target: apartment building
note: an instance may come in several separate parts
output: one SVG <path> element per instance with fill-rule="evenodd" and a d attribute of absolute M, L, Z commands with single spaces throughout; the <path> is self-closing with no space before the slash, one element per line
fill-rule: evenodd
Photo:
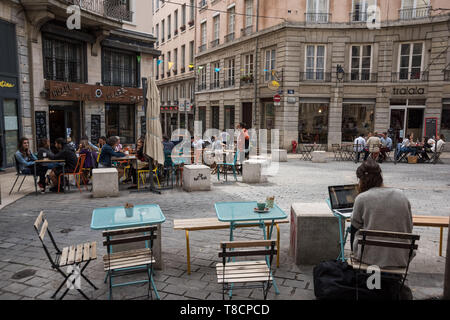
<path fill-rule="evenodd" d="M 157 37 L 156 48 L 161 51 L 161 56 L 154 59 L 154 64 L 155 76 L 160 93 L 161 99 L 161 118 L 163 133 L 169 136 L 178 128 L 187 129 L 192 133 L 194 129 L 194 113 L 195 101 L 194 96 L 195 76 L 194 67 L 195 63 L 194 59 L 195 55 L 195 37 L 196 5 L 194 0 L 178 0 L 174 3 L 157 0 L 152 0 L 153 8 L 153 28 L 155 36 Z"/>
<path fill-rule="evenodd" d="M 384 132 L 389 130 L 399 138 L 412 131 L 419 138 L 442 133 L 448 137 L 450 133 L 450 2 L 443 0 L 330 0 L 271 1 L 243 0 L 205 1 L 198 3 L 196 42 L 196 80 L 196 120 L 202 121 L 204 128 L 228 129 L 240 122 L 245 122 L 250 128 L 280 129 L 280 146 L 289 149 L 293 140 L 302 143 L 330 144 L 353 141 L 355 136 L 372 131 Z"/>
<path fill-rule="evenodd" d="M 34 142 L 34 149 L 40 138 L 49 138 L 52 143 L 59 137 L 70 138 L 77 143 L 85 135 L 95 144 L 100 136 L 119 135 L 122 143 L 133 144 L 145 130 L 144 123 L 142 77 L 152 77 L 153 58 L 161 53 L 153 47 L 156 39 L 151 33 L 152 22 L 148 14 L 152 11 L 151 3 L 134 0 L 60 0 L 56 1 L 6 0 L 0 4 L 0 30 L 2 39 L 8 39 L 8 52 L 2 52 L 1 58 L 7 57 L 10 68 L 0 67 L 0 75 L 7 78 L 0 80 L 10 85 L 0 88 L 0 98 L 7 128 L 3 131 L 4 157 L 8 166 L 12 165 L 12 155 L 17 146 L 18 137 L 25 136 Z M 76 20 L 67 21 L 79 10 L 81 24 L 76 27 Z M 66 10 L 75 6 L 78 10 Z"/>

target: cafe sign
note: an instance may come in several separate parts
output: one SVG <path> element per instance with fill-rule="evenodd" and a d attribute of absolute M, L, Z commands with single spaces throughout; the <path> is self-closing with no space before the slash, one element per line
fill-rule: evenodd
<path fill-rule="evenodd" d="M 392 90 L 392 94 L 395 95 L 404 95 L 402 96 L 409 95 L 424 95 L 425 93 L 425 88 L 421 87 L 409 87 L 395 88 L 395 86 Z"/>
<path fill-rule="evenodd" d="M 48 100 L 79 101 L 103 102 L 112 103 L 122 103 L 135 104 L 143 101 L 143 90 L 138 88 L 103 86 L 75 83 L 54 81 L 53 81 L 48 80 L 44 82 Z"/>

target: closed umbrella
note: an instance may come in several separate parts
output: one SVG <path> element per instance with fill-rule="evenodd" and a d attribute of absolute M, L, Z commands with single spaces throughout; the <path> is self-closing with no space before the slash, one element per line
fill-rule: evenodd
<path fill-rule="evenodd" d="M 144 153 L 160 164 L 164 164 L 164 156 L 162 140 L 162 129 L 160 119 L 160 98 L 159 91 L 156 84 L 154 79 L 150 78 L 148 82 L 147 96 L 146 119 L 146 137 L 145 144 Z"/>

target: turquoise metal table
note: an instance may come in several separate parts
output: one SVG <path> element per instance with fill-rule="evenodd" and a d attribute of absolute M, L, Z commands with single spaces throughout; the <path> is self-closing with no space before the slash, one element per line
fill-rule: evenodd
<path fill-rule="evenodd" d="M 337 259 L 338 260 L 340 260 L 345 263 L 346 259 L 344 254 L 344 250 L 345 244 L 347 240 L 348 235 L 350 232 L 351 227 L 349 225 L 346 229 L 345 227 L 346 219 L 347 221 L 348 217 L 342 215 L 332 209 L 330 199 L 328 198 L 327 197 L 326 201 L 330 209 L 335 217 L 338 218 L 339 227 L 340 247 L 340 253 Z M 345 228 L 345 235 L 343 233 L 343 229 Z"/>
<path fill-rule="evenodd" d="M 285 219 L 287 218 L 287 214 L 275 204 L 267 213 L 256 213 L 253 209 L 257 207 L 257 202 L 253 201 L 251 202 L 219 202 L 215 203 L 215 209 L 219 221 L 230 223 L 230 241 L 233 241 L 233 230 L 239 225 L 254 225 L 255 223 L 259 223 L 259 228 L 261 228 L 264 236 L 264 240 L 271 239 L 274 224 L 275 220 Z M 272 223 L 268 234 L 266 236 L 265 227 L 265 221 L 272 221 Z M 276 294 L 280 294 L 274 278 L 273 277 L 273 284 Z M 269 265 L 268 257 L 266 257 L 266 261 Z M 230 296 L 232 294 L 230 290 Z"/>
<path fill-rule="evenodd" d="M 153 204 L 149 204 L 145 205 L 136 205 L 133 209 L 133 214 L 130 218 L 126 214 L 124 207 L 107 207 L 94 209 L 92 214 L 91 229 L 96 230 L 106 230 L 127 228 L 160 224 L 165 221 L 165 217 L 160 208 L 159 205 Z M 130 282 L 118 284 L 112 286 L 121 286 L 148 282 L 148 280 L 142 280 L 140 281 Z M 151 279 L 153 289 L 158 299 L 160 298 L 153 280 L 153 273 Z M 132 268 L 124 268 L 123 270 L 134 269 Z M 148 243 L 146 243 L 146 247 L 148 247 Z"/>

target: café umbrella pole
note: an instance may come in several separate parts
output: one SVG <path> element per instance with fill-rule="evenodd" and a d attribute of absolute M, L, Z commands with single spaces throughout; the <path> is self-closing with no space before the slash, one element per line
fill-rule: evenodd
<path fill-rule="evenodd" d="M 156 98 L 152 96 L 157 92 L 153 86 L 149 89 L 149 82 L 147 78 L 143 77 L 142 80 L 144 103 L 144 114 L 146 121 L 146 133 L 145 146 L 144 153 L 149 156 L 153 160 L 157 160 L 158 162 L 158 157 L 155 158 L 155 154 L 151 151 L 156 149 L 158 143 L 157 139 L 152 139 L 154 140 L 150 142 L 149 135 L 153 136 L 158 134 L 158 132 L 151 132 L 155 129 L 155 125 L 149 126 L 149 120 L 153 122 L 154 114 L 153 116 L 154 111 L 148 110 L 156 107 L 153 105 Z M 149 163 L 149 170 L 150 186 L 133 192 L 152 192 L 157 194 L 161 194 L 161 192 L 155 188 L 153 171 L 151 167 L 151 163 Z M 156 97 L 158 102 L 160 100 Z M 154 82 L 151 84 L 156 85 Z M 161 144 L 161 140 L 159 143 Z"/>

